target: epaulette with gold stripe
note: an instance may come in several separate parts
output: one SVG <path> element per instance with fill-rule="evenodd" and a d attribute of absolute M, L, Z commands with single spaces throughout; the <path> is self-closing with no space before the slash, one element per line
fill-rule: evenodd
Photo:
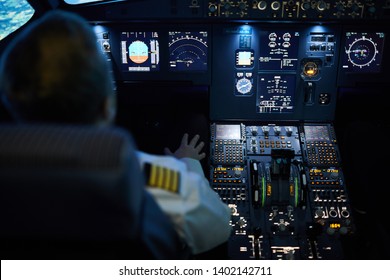
<path fill-rule="evenodd" d="M 180 188 L 180 172 L 161 166 L 148 163 L 144 163 L 144 172 L 146 176 L 146 181 L 148 186 L 161 189 L 172 192 L 178 193 Z"/>

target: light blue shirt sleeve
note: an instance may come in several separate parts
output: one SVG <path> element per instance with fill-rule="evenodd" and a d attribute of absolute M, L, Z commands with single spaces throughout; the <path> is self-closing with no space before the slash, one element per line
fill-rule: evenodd
<path fill-rule="evenodd" d="M 193 254 L 198 254 L 209 250 L 227 241 L 231 233 L 230 218 L 231 211 L 227 205 L 222 202 L 218 194 L 211 189 L 208 181 L 205 177 L 199 161 L 189 158 L 179 159 L 169 156 L 159 156 L 138 152 L 137 154 L 142 168 L 146 162 L 147 163 L 164 167 L 179 173 L 180 177 L 178 192 L 171 192 L 163 189 L 147 186 L 147 189 L 156 200 L 158 204 L 171 219 L 175 226 L 176 230 L 180 236 L 192 250 Z"/>

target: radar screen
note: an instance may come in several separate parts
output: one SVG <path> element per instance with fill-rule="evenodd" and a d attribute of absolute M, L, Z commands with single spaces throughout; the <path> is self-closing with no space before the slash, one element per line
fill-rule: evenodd
<path fill-rule="evenodd" d="M 299 32 L 266 32 L 261 35 L 260 42 L 262 42 L 260 49 L 259 70 L 296 70 L 297 68 L 298 57 L 299 41 Z"/>
<path fill-rule="evenodd" d="M 159 49 L 158 32 L 121 32 L 121 54 L 122 70 L 125 72 L 144 72 L 155 71 L 159 70 Z"/>
<path fill-rule="evenodd" d="M 207 71 L 208 42 L 207 31 L 170 31 L 169 34 L 169 63 L 171 71 Z"/>
<path fill-rule="evenodd" d="M 385 34 L 381 32 L 361 33 L 363 32 L 347 32 L 346 37 L 345 48 L 343 58 L 343 63 L 342 68 L 347 72 L 363 73 L 367 73 L 380 72 L 384 45 L 384 40 Z"/>
<path fill-rule="evenodd" d="M 260 74 L 258 80 L 259 85 L 258 89 L 257 100 L 257 113 L 292 113 L 294 109 L 293 103 L 294 105 L 295 82 L 296 78 L 295 74 Z"/>

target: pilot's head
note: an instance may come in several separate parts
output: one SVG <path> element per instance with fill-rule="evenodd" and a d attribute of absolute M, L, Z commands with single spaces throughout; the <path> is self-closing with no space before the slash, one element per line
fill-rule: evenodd
<path fill-rule="evenodd" d="M 107 63 L 98 47 L 96 37 L 89 23 L 78 15 L 62 11 L 53 11 L 48 13 L 28 26 L 25 30 L 14 39 L 5 51 L 0 61 L 0 90 L 3 94 L 2 99 L 13 114 L 22 121 L 90 124 L 109 123 L 113 118 L 115 110 L 112 83 Z"/>

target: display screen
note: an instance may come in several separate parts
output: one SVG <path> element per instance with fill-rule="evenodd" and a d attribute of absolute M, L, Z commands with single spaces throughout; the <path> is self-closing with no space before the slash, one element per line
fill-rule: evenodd
<path fill-rule="evenodd" d="M 329 141 L 330 139 L 328 128 L 325 126 L 304 126 L 305 136 L 307 141 Z"/>
<path fill-rule="evenodd" d="M 259 60 L 259 70 L 296 70 L 298 63 L 299 37 L 299 32 L 288 32 L 275 31 L 271 32 L 265 32 L 261 34 L 260 41 L 261 42 Z"/>
<path fill-rule="evenodd" d="M 216 125 L 216 139 L 223 139 L 221 140 L 228 139 L 241 139 L 241 129 L 240 125 Z"/>
<path fill-rule="evenodd" d="M 122 70 L 125 72 L 144 72 L 155 71 L 159 70 L 159 41 L 158 32 L 146 32 L 121 32 L 121 56 Z"/>
<path fill-rule="evenodd" d="M 236 50 L 236 66 L 237 68 L 241 68 L 252 67 L 254 62 L 254 51 L 252 50 Z"/>
<path fill-rule="evenodd" d="M 295 74 L 259 74 L 258 82 L 257 107 L 257 113 L 290 113 L 294 111 L 295 82 L 296 78 Z"/>
<path fill-rule="evenodd" d="M 346 40 L 344 50 L 342 62 L 342 67 L 346 72 L 363 73 L 367 73 L 380 72 L 383 53 L 384 43 L 385 34 L 381 32 L 372 32 L 368 33 L 360 32 L 346 32 L 345 36 Z"/>
<path fill-rule="evenodd" d="M 170 70 L 175 71 L 207 71 L 208 41 L 208 35 L 207 31 L 170 31 L 169 34 L 169 60 Z"/>

